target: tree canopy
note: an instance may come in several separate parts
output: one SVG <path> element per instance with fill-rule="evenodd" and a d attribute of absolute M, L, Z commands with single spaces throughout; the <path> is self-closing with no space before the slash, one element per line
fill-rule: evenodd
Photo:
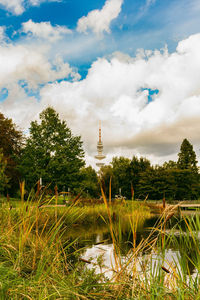
<path fill-rule="evenodd" d="M 78 185 L 80 173 L 79 172 L 84 165 L 84 153 L 80 136 L 73 136 L 71 131 L 65 121 L 61 121 L 57 112 L 51 107 L 49 107 L 40 113 L 40 124 L 36 121 L 31 122 L 30 131 L 30 135 L 27 139 L 25 148 L 23 149 L 21 161 L 19 168 L 22 175 L 31 189 L 41 176 L 42 178 L 44 186 L 48 184 L 57 185 L 60 187 L 65 186 L 73 189 Z"/>
<path fill-rule="evenodd" d="M 11 119 L 6 118 L 1 112 L 0 114 L 0 147 L 2 150 L 5 157 L 11 157 L 15 154 L 19 154 L 21 150 L 22 144 L 22 132 L 16 128 L 15 124 L 13 123 Z"/>
<path fill-rule="evenodd" d="M 185 139 L 184 139 L 180 149 L 178 162 L 172 161 L 166 162 L 161 166 L 152 166 L 149 160 L 143 157 L 139 158 L 135 156 L 131 159 L 120 157 L 114 157 L 110 165 L 101 168 L 101 175 L 105 183 L 107 193 L 108 195 L 108 189 L 110 177 L 112 177 L 112 195 L 117 194 L 121 187 L 122 195 L 128 197 L 126 198 L 131 199 L 131 186 L 134 190 L 135 199 L 144 199 L 148 194 L 148 198 L 154 200 L 162 199 L 164 196 L 168 199 L 179 200 L 188 199 L 186 200 L 197 199 L 200 195 L 200 176 L 198 173 L 196 155 L 191 144 Z"/>
<path fill-rule="evenodd" d="M 17 170 L 17 166 L 19 159 L 21 151 L 23 140 L 23 136 L 21 131 L 17 129 L 14 123 L 13 123 L 11 119 L 6 118 L 1 112 L 0 114 L 0 148 L 2 152 L 4 159 L 4 163 L 6 160 L 6 166 L 4 172 L 6 177 L 9 178 L 9 184 L 11 193 L 12 192 L 18 188 L 19 174 Z"/>
<path fill-rule="evenodd" d="M 87 197 L 98 198 L 100 195 L 100 190 L 98 181 L 98 177 L 96 171 L 90 166 L 86 167 L 83 167 L 80 171 L 80 185 L 78 191 L 81 191 L 84 196 Z"/>
<path fill-rule="evenodd" d="M 179 154 L 178 155 L 178 160 L 177 164 L 179 169 L 192 170 L 190 171 L 198 172 L 196 156 L 196 154 L 191 143 L 186 139 L 184 139 L 181 145 Z"/>
<path fill-rule="evenodd" d="M 122 157 L 114 157 L 110 165 L 102 167 L 100 171 L 102 179 L 104 181 L 107 193 L 108 195 L 110 177 L 112 177 L 112 196 L 119 194 L 119 190 L 121 191 L 123 196 L 125 196 L 130 199 L 132 195 L 132 188 L 134 188 L 134 192 L 136 197 L 140 196 L 141 192 L 139 189 L 139 182 L 142 175 L 146 170 L 150 168 L 150 161 L 143 157 L 139 158 L 135 156 L 131 159 L 127 158 L 120 156 Z"/>
<path fill-rule="evenodd" d="M 5 168 L 6 170 L 7 163 L 3 155 L 2 149 L 0 149 L 0 192 L 3 192 L 8 185 L 9 180 L 5 173 Z"/>

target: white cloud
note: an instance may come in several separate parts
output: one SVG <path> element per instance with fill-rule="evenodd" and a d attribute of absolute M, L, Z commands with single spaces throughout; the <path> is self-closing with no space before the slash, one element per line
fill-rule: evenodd
<path fill-rule="evenodd" d="M 0 46 L 0 63 L 1 67 L 0 74 L 0 86 L 6 86 L 10 84 L 18 82 L 20 80 L 26 80 L 31 88 L 37 88 L 37 84 L 44 84 L 50 81 L 54 81 L 63 78 L 67 78 L 70 74 L 74 74 L 68 63 L 64 63 L 62 59 L 58 57 L 56 57 L 55 61 L 51 63 L 48 59 L 48 48 L 36 45 L 35 46 L 31 45 L 30 46 L 24 45 L 7 45 L 5 46 Z"/>
<path fill-rule="evenodd" d="M 2 86 L 23 77 L 32 85 L 43 81 L 44 85 L 40 92 L 41 102 L 33 104 L 33 97 L 28 100 L 20 100 L 20 96 L 16 99 L 15 95 L 24 92 L 18 87 L 18 92 L 9 95 L 9 99 L 0 104 L 0 109 L 11 117 L 17 116 L 16 122 L 22 126 L 28 125 L 20 117 L 20 111 L 28 110 L 29 116 L 29 121 L 35 118 L 38 112 L 48 105 L 52 105 L 67 122 L 75 134 L 82 134 L 88 159 L 90 163 L 96 151 L 96 145 L 98 130 L 98 121 L 102 120 L 102 132 L 105 151 L 109 156 L 119 154 L 130 155 L 137 154 L 145 155 L 157 162 L 174 157 L 182 140 L 186 137 L 197 147 L 199 143 L 200 117 L 200 34 L 196 34 L 179 43 L 175 52 L 170 54 L 167 49 L 150 53 L 149 51 L 140 51 L 136 57 L 132 57 L 118 53 L 114 54 L 111 59 L 101 58 L 94 62 L 84 80 L 73 82 L 67 81 L 48 83 L 49 79 L 54 79 L 63 73 L 64 62 L 60 62 L 60 70 L 52 70 L 52 66 L 45 58 L 45 51 L 35 52 L 34 48 L 32 52 L 21 46 L 9 47 L 5 49 L 0 48 L 0 63 L 2 67 L 0 71 L 0 81 Z M 159 93 L 153 96 L 152 102 L 148 102 L 149 90 L 159 90 Z"/>
<path fill-rule="evenodd" d="M 200 85 L 199 81 L 200 71 L 200 60 L 199 56 L 200 46 L 200 34 L 191 37 L 179 43 L 177 51 L 171 54 L 166 51 L 156 51 L 146 57 L 141 54 L 134 59 L 119 59 L 119 54 L 110 60 L 103 58 L 96 61 L 92 66 L 85 80 L 73 83 L 65 82 L 48 85 L 41 90 L 42 105 L 52 104 L 69 123 L 75 132 L 83 135 L 87 150 L 91 154 L 95 153 L 97 134 L 98 120 L 102 118 L 104 144 L 108 152 L 119 153 L 120 149 L 129 149 L 129 153 L 138 153 L 153 154 L 157 158 L 163 155 L 172 155 L 185 136 L 195 143 L 199 143 L 196 132 L 200 132 L 198 122 L 193 122 L 191 127 L 191 120 L 200 120 Z M 154 101 L 148 103 L 148 91 L 141 88 L 159 89 L 159 94 L 154 96 Z M 189 126 L 189 130 L 184 129 Z"/>
<path fill-rule="evenodd" d="M 88 15 L 83 17 L 78 20 L 77 29 L 80 32 L 87 32 L 88 29 L 93 31 L 96 34 L 102 34 L 104 31 L 108 33 L 110 32 L 110 25 L 112 21 L 113 20 L 118 17 L 119 13 L 121 12 L 121 8 L 123 1 L 124 0 L 106 0 L 105 4 L 101 10 L 94 10 L 88 13 Z"/>
<path fill-rule="evenodd" d="M 59 25 L 53 26 L 49 23 L 51 22 L 44 22 L 36 23 L 31 20 L 28 21 L 22 24 L 22 31 L 36 37 L 49 40 L 49 41 L 54 42 L 62 38 L 64 36 L 63 35 L 71 33 L 71 30 L 64 26 L 57 26 Z"/>
<path fill-rule="evenodd" d="M 11 84 L 13 85 L 9 85 L 8 90 L 8 97 L 4 103 L 0 103 L 0 111 L 4 113 L 7 116 L 12 116 L 13 121 L 17 124 L 18 124 L 20 129 L 28 128 L 30 124 L 30 121 L 32 118 L 37 116 L 39 107 L 37 105 L 37 100 L 33 97 L 27 97 L 27 95 L 22 87 L 21 87 L 16 83 Z"/>
<path fill-rule="evenodd" d="M 53 82 L 60 79 L 65 79 L 69 77 L 79 79 L 79 75 L 66 63 L 63 61 L 62 57 L 58 56 L 55 57 L 54 61 L 49 61 L 48 56 L 49 48 L 38 45 L 25 45 L 14 45 L 5 43 L 5 44 L 0 45 L 0 91 L 4 90 L 8 90 L 8 97 L 2 104 L 0 101 L 0 110 L 7 115 L 12 117 L 14 121 L 23 128 L 28 128 L 31 118 L 33 118 L 41 108 L 38 104 L 38 96 L 34 96 L 38 91 L 41 85 L 45 85 L 49 82 Z M 33 96 L 30 96 L 32 92 Z"/>
<path fill-rule="evenodd" d="M 0 5 L 2 5 L 6 10 L 10 11 L 14 14 L 19 15 L 23 13 L 24 11 L 24 0 L 0 0 Z"/>
<path fill-rule="evenodd" d="M 53 2 L 54 0 L 26 0 L 28 1 L 22 0 L 0 0 L 0 5 L 6 10 L 16 15 L 20 15 L 25 11 L 26 7 L 31 6 L 39 6 L 41 3 L 46 2 Z M 55 0 L 56 1 L 58 0 Z"/>

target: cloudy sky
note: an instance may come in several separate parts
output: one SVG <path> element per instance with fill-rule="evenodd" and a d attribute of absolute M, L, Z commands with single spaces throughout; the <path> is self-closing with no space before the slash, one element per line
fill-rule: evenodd
<path fill-rule="evenodd" d="M 53 106 L 67 123 L 74 133 L 82 136 L 88 164 L 94 165 L 99 119 L 102 121 L 103 140 L 108 162 L 115 155 L 123 155 L 129 157 L 135 155 L 148 157 L 154 163 L 161 163 L 170 159 L 177 159 L 177 153 L 184 137 L 188 138 L 194 146 L 199 160 L 200 152 L 200 5 L 200 0 L 0 0 L 0 111 L 12 118 L 17 125 L 26 132 L 31 120 L 37 119 L 40 112 L 49 105 Z"/>

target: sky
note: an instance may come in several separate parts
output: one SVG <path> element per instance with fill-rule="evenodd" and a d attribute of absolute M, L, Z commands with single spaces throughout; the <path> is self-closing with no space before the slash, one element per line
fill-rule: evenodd
<path fill-rule="evenodd" d="M 176 161 L 182 139 L 187 138 L 194 146 L 199 161 L 200 153 L 200 4 L 200 0 L 6 0 L 0 0 L 0 111 L 7 117 L 12 118 L 16 125 L 27 134 L 31 120 L 38 120 L 40 111 L 51 105 L 67 123 L 75 135 L 81 135 L 84 145 L 87 164 L 95 165 L 96 144 L 98 137 L 98 125 L 100 119 L 102 124 L 102 136 L 107 164 L 113 157 L 122 155 L 130 158 L 134 155 L 148 157 L 153 164 L 160 164 L 171 159 Z"/>

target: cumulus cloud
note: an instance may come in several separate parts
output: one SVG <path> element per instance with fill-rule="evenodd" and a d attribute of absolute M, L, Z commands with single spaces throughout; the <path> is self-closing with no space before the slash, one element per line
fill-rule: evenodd
<path fill-rule="evenodd" d="M 67 78 L 71 74 L 73 74 L 73 71 L 70 67 L 68 63 L 64 63 L 61 58 L 57 57 L 54 62 L 49 62 L 47 54 L 48 49 L 44 47 L 21 45 L 11 45 L 0 46 L 0 63 L 1 67 L 0 74 L 0 86 L 4 87 L 17 82 L 21 80 L 26 80 L 30 88 L 36 88 L 40 84 L 44 84 L 50 81 L 55 81 L 56 79 Z"/>
<path fill-rule="evenodd" d="M 170 155 L 176 150 L 177 152 L 184 137 L 188 138 L 188 139 L 192 138 L 193 143 L 197 145 L 199 144 L 199 134 L 200 126 L 199 117 L 187 117 L 178 120 L 170 124 L 162 124 L 152 129 L 147 130 L 143 130 L 137 134 L 133 137 L 126 137 L 119 142 L 118 146 L 123 147 L 123 146 L 127 149 L 132 149 L 133 146 L 141 151 L 145 154 L 153 153 L 159 157 Z"/>
<path fill-rule="evenodd" d="M 9 116 L 13 118 L 13 120 L 23 128 L 28 128 L 30 121 L 37 113 L 41 108 L 38 104 L 40 87 L 50 82 L 55 82 L 56 80 L 67 79 L 70 75 L 70 78 L 79 79 L 79 75 L 71 68 L 69 64 L 63 61 L 62 57 L 58 56 L 55 57 L 54 61 L 50 61 L 48 58 L 48 54 L 49 48 L 39 45 L 35 45 L 18 44 L 16 45 L 3 43 L 0 47 L 0 63 L 1 67 L 0 72 L 0 94 L 6 91 L 5 95 L 8 94 L 7 98 L 2 102 L 0 102 L 0 110 Z"/>
<path fill-rule="evenodd" d="M 19 48 L 4 50 L 3 53 L 0 47 L 0 58 L 7 55 L 7 61 L 11 61 L 6 70 L 2 59 L 1 63 L 3 68 L 0 72 L 0 82 L 4 84 L 15 77 L 20 78 L 25 74 L 26 80 L 32 84 L 43 81 L 45 83 L 40 92 L 41 102 L 30 105 L 30 111 L 28 102 L 18 100 L 13 96 L 0 105 L 1 110 L 5 111 L 11 118 L 26 107 L 30 115 L 29 119 L 34 119 L 39 111 L 51 104 L 67 122 L 75 134 L 81 134 L 83 139 L 88 159 L 90 163 L 96 151 L 96 144 L 98 132 L 98 121 L 102 119 L 102 132 L 105 151 L 109 158 L 113 155 L 145 155 L 157 162 L 174 157 L 183 138 L 188 138 L 195 146 L 199 146 L 200 114 L 200 58 L 199 54 L 200 48 L 200 34 L 196 34 L 180 42 L 174 53 L 169 53 L 167 49 L 157 50 L 153 52 L 145 51 L 139 51 L 136 57 L 131 57 L 125 54 L 116 53 L 110 58 L 100 58 L 93 63 L 85 79 L 73 82 L 65 81 L 49 83 L 49 76 L 54 79 L 61 71 L 56 75 L 47 61 L 38 54 L 31 53 L 30 60 L 24 49 Z M 19 117 L 18 124 L 25 125 Z M 25 60 L 27 68 L 22 69 Z"/>
<path fill-rule="evenodd" d="M 101 10 L 96 9 L 88 13 L 88 15 L 83 17 L 78 20 L 77 29 L 80 32 L 87 32 L 87 30 L 91 30 L 96 34 L 102 34 L 105 30 L 105 32 L 110 33 L 110 25 L 113 20 L 118 17 L 119 13 L 121 12 L 121 8 L 123 1 L 124 0 L 106 0 L 105 4 Z"/>
<path fill-rule="evenodd" d="M 51 22 L 42 22 L 38 23 L 34 22 L 31 20 L 28 21 L 22 24 L 22 31 L 32 36 L 34 36 L 40 38 L 50 40 L 48 41 L 54 42 L 62 38 L 64 36 L 63 35 L 71 33 L 71 30 L 64 26 L 58 26 L 60 25 L 53 26 L 49 23 Z"/>
<path fill-rule="evenodd" d="M 13 85 L 9 85 L 8 90 L 8 96 L 5 102 L 1 103 L 0 104 L 0 111 L 4 113 L 7 116 L 12 117 L 13 121 L 23 130 L 28 128 L 33 117 L 34 115 L 34 119 L 36 118 L 38 114 L 40 109 L 37 105 L 37 99 L 33 96 L 28 97 L 25 91 L 21 86 L 16 83 L 11 84 Z M 14 101 L 12 100 L 15 99 Z"/>
<path fill-rule="evenodd" d="M 200 33 L 179 43 L 176 52 L 169 54 L 167 49 L 151 53 L 147 52 L 140 52 L 136 58 L 131 58 L 118 54 L 110 59 L 102 58 L 93 63 L 86 79 L 75 83 L 64 82 L 49 85 L 44 87 L 41 92 L 42 101 L 43 105 L 51 104 L 61 113 L 62 117 L 68 121 L 75 131 L 83 136 L 88 152 L 94 154 L 96 145 L 98 120 L 102 119 L 104 143 L 108 153 L 119 153 L 119 149 L 129 149 L 129 153 L 133 154 L 138 153 L 153 154 L 158 157 L 163 156 L 173 155 L 184 136 L 196 143 L 199 126 L 197 120 L 200 120 L 200 85 L 199 81 L 200 71 L 200 60 L 199 56 L 200 46 Z M 149 102 L 149 92 L 157 89 L 158 93 L 151 97 Z"/>
<path fill-rule="evenodd" d="M 28 1 L 22 0 L 0 0 L 0 5 L 6 10 L 16 15 L 20 15 L 25 11 L 26 7 L 31 6 L 37 6 L 44 2 L 53 2 L 54 0 L 26 0 Z M 56 1 L 58 0 L 55 0 Z"/>
<path fill-rule="evenodd" d="M 7 10 L 12 12 L 13 14 L 18 15 L 22 14 L 24 11 L 24 0 L 0 0 L 0 5 Z"/>

